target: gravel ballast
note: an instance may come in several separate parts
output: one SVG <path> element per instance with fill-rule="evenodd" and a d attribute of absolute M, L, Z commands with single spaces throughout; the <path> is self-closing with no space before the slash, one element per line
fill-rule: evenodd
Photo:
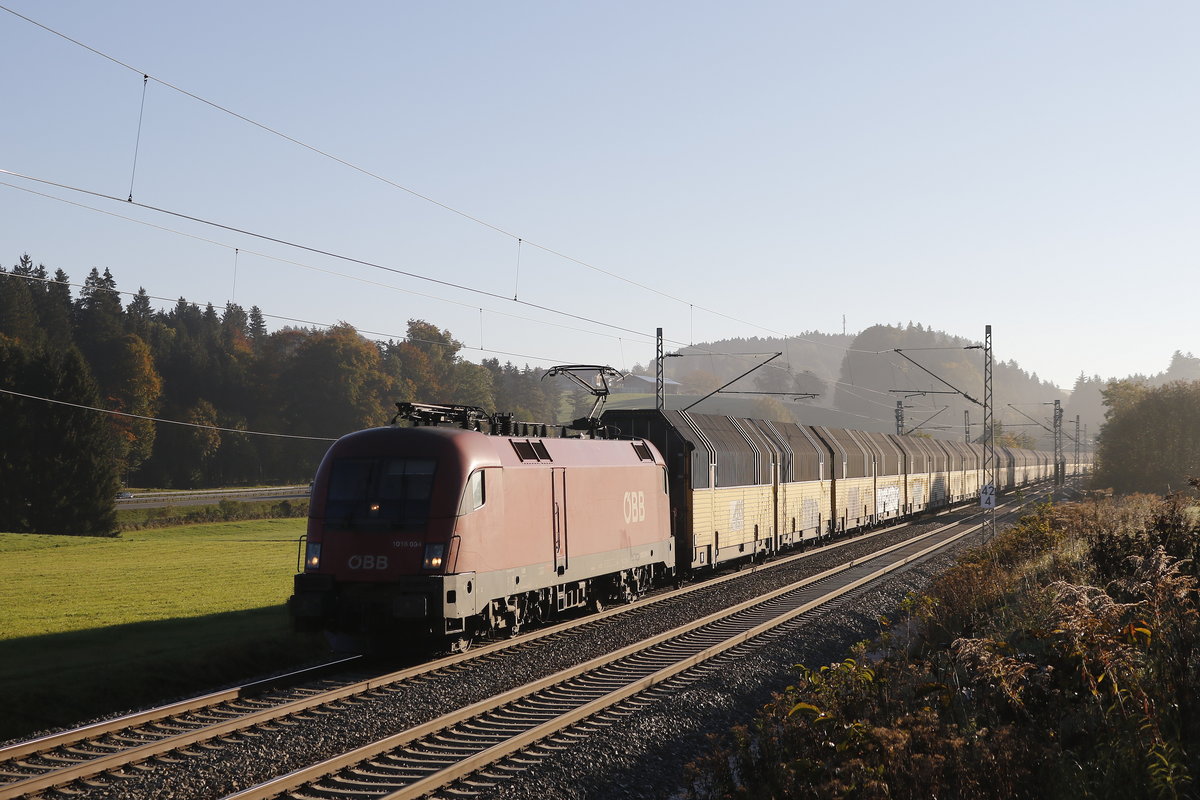
<path fill-rule="evenodd" d="M 233 739 L 190 748 L 180 762 L 147 770 L 130 770 L 127 777 L 103 779 L 107 786 L 88 786 L 86 798 L 175 798 L 193 800 L 223 796 L 371 742 L 658 633 L 944 524 L 930 522 L 865 539 L 851 541 L 844 547 L 817 550 L 809 557 L 776 569 L 745 570 L 737 580 L 593 625 L 583 618 L 578 629 L 488 657 L 457 671 L 381 690 L 347 702 L 336 712 L 305 715 Z M 710 748 L 708 737 L 750 720 L 755 710 L 794 679 L 793 664 L 819 665 L 844 658 L 849 645 L 879 634 L 879 616 L 890 616 L 907 593 L 923 587 L 952 561 L 954 555 L 941 555 L 914 564 L 880 583 L 859 590 L 831 606 L 807 613 L 793 629 L 690 682 L 679 694 L 658 693 L 639 713 L 593 732 L 577 746 L 538 763 L 527 772 L 485 791 L 482 796 L 501 798 L 662 798 L 682 795 L 685 765 Z M 75 792 L 48 796 L 80 798 Z"/>

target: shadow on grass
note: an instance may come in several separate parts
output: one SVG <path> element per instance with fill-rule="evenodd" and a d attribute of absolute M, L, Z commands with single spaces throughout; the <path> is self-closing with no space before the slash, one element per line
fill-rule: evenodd
<path fill-rule="evenodd" d="M 0 685 L 6 687 L 7 707 L 0 717 L 0 740 L 27 738 L 52 729 L 75 726 L 94 719 L 213 690 L 259 676 L 317 660 L 327 652 L 322 637 L 292 633 L 286 609 L 281 605 L 201 617 L 130 624 L 82 631 L 0 641 Z"/>

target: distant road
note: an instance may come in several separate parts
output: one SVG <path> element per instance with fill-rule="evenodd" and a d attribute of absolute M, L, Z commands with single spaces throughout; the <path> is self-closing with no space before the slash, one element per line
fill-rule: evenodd
<path fill-rule="evenodd" d="M 250 489 L 229 489 L 176 492 L 134 492 L 132 498 L 116 498 L 117 509 L 154 508 L 158 507 L 208 505 L 215 504 L 223 500 L 253 502 L 308 498 L 309 494 L 309 485 L 273 487 Z"/>

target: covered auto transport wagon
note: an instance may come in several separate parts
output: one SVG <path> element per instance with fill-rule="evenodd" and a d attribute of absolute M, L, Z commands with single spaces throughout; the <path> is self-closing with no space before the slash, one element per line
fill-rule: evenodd
<path fill-rule="evenodd" d="M 893 436 L 782 422 L 690 413 L 683 411 L 610 409 L 604 413 L 604 423 L 617 435 L 643 437 L 656 445 L 668 466 L 672 523 L 680 572 L 714 566 L 737 559 L 757 557 L 835 533 L 876 525 L 912 511 L 904 476 L 905 454 Z"/>

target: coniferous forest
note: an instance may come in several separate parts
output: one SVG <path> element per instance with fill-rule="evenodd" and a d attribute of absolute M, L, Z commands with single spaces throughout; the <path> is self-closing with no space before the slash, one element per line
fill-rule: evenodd
<path fill-rule="evenodd" d="M 563 397 L 560 383 L 541 380 L 542 372 L 492 359 L 478 365 L 461 359 L 451 333 L 419 320 L 409 320 L 405 341 L 372 342 L 344 323 L 325 330 L 291 327 L 270 331 L 259 308 L 198 306 L 182 298 L 168 311 L 155 310 L 145 291 L 122 293 L 112 272 L 93 269 L 77 288 L 61 269 L 53 273 L 24 255 L 12 269 L 0 269 L 0 452 L 0 530 L 105 534 L 115 529 L 113 499 L 121 485 L 184 488 L 308 482 L 330 441 L 350 431 L 389 422 L 397 400 L 455 403 L 513 411 L 519 419 L 556 420 Z M 121 413 L 96 413 L 95 407 Z"/>

